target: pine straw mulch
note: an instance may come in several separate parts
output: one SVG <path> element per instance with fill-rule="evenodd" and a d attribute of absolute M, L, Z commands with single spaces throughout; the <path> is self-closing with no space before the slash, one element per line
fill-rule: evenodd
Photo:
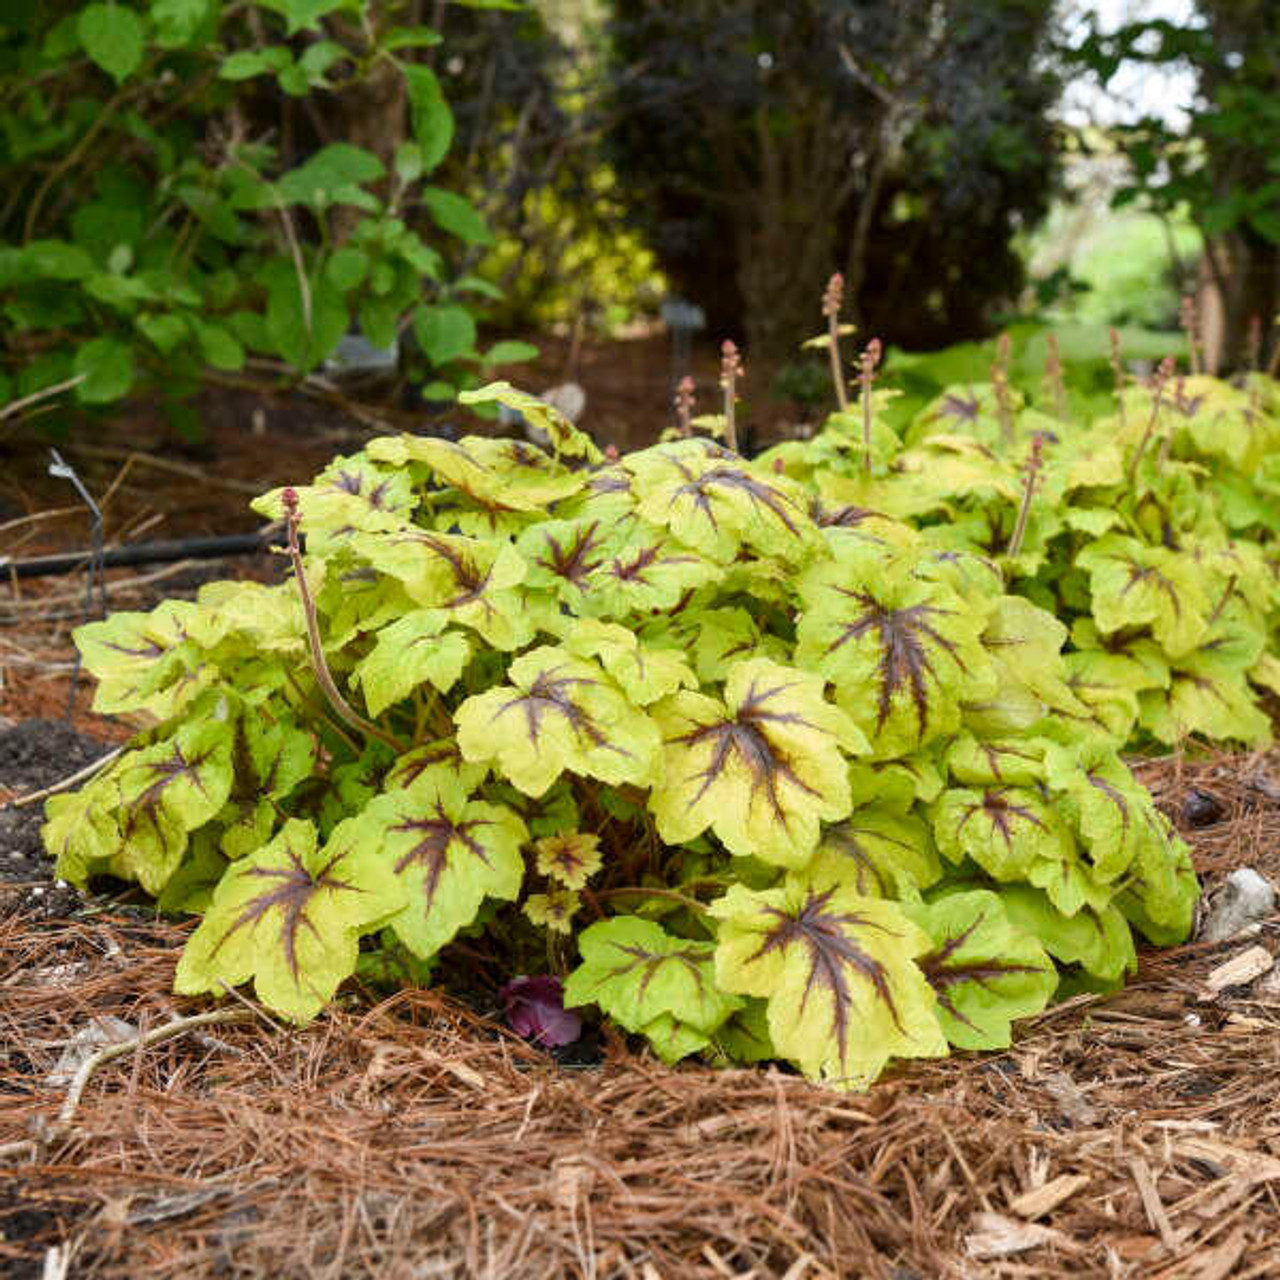
<path fill-rule="evenodd" d="M 56 1124 L 68 1090 L 45 1082 L 66 1042 L 92 1019 L 112 1015 L 144 1030 L 201 1007 L 168 994 L 182 928 L 111 909 L 52 922 L 13 913 L 0 927 L 0 1274 L 90 1277 L 636 1277 L 878 1277 L 1133 1277 L 1202 1280 L 1280 1275 L 1280 995 L 1268 976 L 1209 996 L 1208 974 L 1251 946 L 1280 946 L 1280 916 L 1232 942 L 1144 953 L 1138 979 L 1113 999 L 1075 998 L 1021 1028 L 1011 1051 L 905 1066 L 861 1096 L 826 1092 L 778 1069 L 715 1071 L 694 1065 L 671 1071 L 615 1038 L 598 1068 L 566 1069 L 441 993 L 413 990 L 377 1004 L 357 993 L 305 1031 L 280 1029 L 246 1006 L 246 1023 L 193 1030 L 106 1064 L 93 1077 L 61 1137 Z M 1193 784 L 1223 801 L 1224 820 L 1191 835 L 1209 887 L 1239 864 L 1280 876 L 1280 755 L 1146 763 L 1141 771 L 1160 799 L 1176 810 Z"/>

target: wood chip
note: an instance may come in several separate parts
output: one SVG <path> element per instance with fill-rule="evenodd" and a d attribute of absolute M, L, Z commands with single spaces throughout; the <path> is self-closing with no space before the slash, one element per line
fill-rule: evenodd
<path fill-rule="evenodd" d="M 1043 1216 L 1059 1206 L 1091 1181 L 1087 1174 L 1063 1174 L 1042 1186 L 1023 1193 L 1010 1201 L 1009 1207 L 1012 1212 L 1025 1219 L 1032 1220 Z"/>
<path fill-rule="evenodd" d="M 1021 1222 L 994 1212 L 978 1212 L 973 1220 L 976 1229 L 965 1238 L 966 1253 L 975 1258 L 994 1258 L 1010 1256 L 1048 1244 L 1064 1247 L 1073 1247 L 1070 1239 L 1060 1231 L 1033 1223 Z"/>
<path fill-rule="evenodd" d="M 1158 1232 L 1165 1246 L 1172 1252 L 1176 1252 L 1179 1242 L 1179 1238 L 1173 1229 L 1157 1189 L 1154 1176 L 1145 1160 L 1140 1155 L 1130 1158 L 1129 1165 L 1150 1223 Z"/>
<path fill-rule="evenodd" d="M 1280 1179 L 1280 1159 L 1259 1152 L 1242 1149 L 1217 1140 L 1196 1136 L 1187 1136 L 1175 1140 L 1174 1147 L 1178 1154 L 1189 1158 L 1205 1160 L 1228 1170 L 1232 1175 L 1242 1178 L 1251 1185 Z"/>
<path fill-rule="evenodd" d="M 1270 970 L 1274 963 L 1274 958 L 1265 946 L 1256 945 L 1239 953 L 1210 972 L 1206 979 L 1207 999 L 1212 999 L 1226 989 L 1249 983 Z"/>
<path fill-rule="evenodd" d="M 1230 1238 L 1211 1249 L 1197 1252 L 1193 1259 L 1188 1259 L 1189 1267 L 1187 1274 L 1190 1280 L 1227 1280 L 1246 1251 L 1246 1234 L 1243 1228 L 1238 1228 Z"/>

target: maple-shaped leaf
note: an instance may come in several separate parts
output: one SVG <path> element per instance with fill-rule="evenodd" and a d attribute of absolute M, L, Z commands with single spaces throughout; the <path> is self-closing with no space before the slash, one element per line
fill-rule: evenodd
<path fill-rule="evenodd" d="M 1185 941 L 1190 935 L 1201 893 L 1189 846 L 1173 833 L 1166 819 L 1153 809 L 1148 816 L 1148 837 L 1139 853 L 1137 871 L 1114 900 L 1114 904 L 1131 924 L 1156 946 L 1172 946 Z"/>
<path fill-rule="evenodd" d="M 1076 831 L 1097 879 L 1110 884 L 1127 871 L 1148 835 L 1152 800 L 1119 758 L 1113 746 L 1102 738 L 1068 736 L 1064 743 L 1047 745 L 1044 754 L 1044 776 L 1054 793 L 1054 804 L 1064 813 Z"/>
<path fill-rule="evenodd" d="M 509 543 L 405 528 L 393 534 L 354 536 L 352 545 L 374 568 L 399 580 L 410 597 L 421 607 L 442 610 L 449 621 L 472 628 L 497 649 L 513 650 L 528 642 L 534 632 L 523 595 L 517 589 L 526 576 L 526 563 Z"/>
<path fill-rule="evenodd" d="M 1047 611 L 1022 598 L 1006 595 L 999 598 L 982 634 L 982 644 L 995 662 L 1000 684 L 1013 684 L 1028 692 L 1039 701 L 1046 713 L 1053 711 L 1079 715 L 1083 709 L 1067 684 L 1060 658 L 1062 648 L 1068 637 L 1068 629 Z"/>
<path fill-rule="evenodd" d="M 187 845 L 188 834 L 218 815 L 231 794 L 232 778 L 233 725 L 210 717 L 185 721 L 173 737 L 122 757 L 113 776 L 119 795 L 121 847 L 114 861 L 120 875 L 138 881 L 150 894 L 158 894 L 180 862 Z"/>
<path fill-rule="evenodd" d="M 591 437 L 579 429 L 557 408 L 546 400 L 515 388 L 505 381 L 498 381 L 473 390 L 461 392 L 458 398 L 461 404 L 500 404 L 521 414 L 533 428 L 545 434 L 558 458 L 579 459 L 588 464 L 598 464 L 604 459 Z"/>
<path fill-rule="evenodd" d="M 634 533 L 618 551 L 605 559 L 592 573 L 588 589 L 578 605 L 582 614 L 616 619 L 672 611 L 699 587 L 712 581 L 718 569 L 711 562 L 684 545 L 641 522 Z"/>
<path fill-rule="evenodd" d="M 672 650 L 646 644 L 625 627 L 591 618 L 574 619 L 564 642 L 565 648 L 580 656 L 598 658 L 607 672 L 637 706 L 646 706 L 682 688 L 696 688 L 699 680 L 682 656 Z"/>
<path fill-rule="evenodd" d="M 674 649 L 692 655 L 694 668 L 702 684 L 723 681 L 734 664 L 750 658 L 767 657 L 780 661 L 788 661 L 788 648 L 780 639 L 766 633 L 746 609 L 737 607 L 719 608 L 692 608 L 645 629 L 641 636 L 657 647 Z"/>
<path fill-rule="evenodd" d="M 451 619 L 448 613 L 438 608 L 410 612 L 379 631 L 376 646 L 353 670 L 353 681 L 361 686 L 369 715 L 377 718 L 388 707 L 406 698 L 420 685 L 428 682 L 441 693 L 448 692 L 459 679 L 471 656 L 471 647 L 465 634 L 446 629 Z"/>
<path fill-rule="evenodd" d="M 790 867 L 803 866 L 817 845 L 820 820 L 835 821 L 847 815 L 852 807 L 845 754 L 865 750 L 865 740 L 847 716 L 825 700 L 823 681 L 817 676 L 760 658 L 730 666 L 723 701 L 705 694 L 682 690 L 652 708 L 665 740 L 663 786 L 655 789 L 649 802 L 661 836 L 669 844 L 683 844 L 710 827 L 731 852 Z"/>
<path fill-rule="evenodd" d="M 627 541 L 617 527 L 608 525 L 598 516 L 540 521 L 522 533 L 517 541 L 517 549 L 528 566 L 525 582 L 529 588 L 548 590 L 561 602 L 578 612 L 590 593 L 597 572 L 625 549 Z"/>
<path fill-rule="evenodd" d="M 633 916 L 620 916 L 588 926 L 579 937 L 580 964 L 567 978 L 564 994 L 566 1008 L 593 1003 L 626 1030 L 646 1033 L 664 1061 L 672 1062 L 709 1044 L 711 1035 L 742 1002 L 718 988 L 712 968 L 716 945 L 672 936 L 656 923 Z"/>
<path fill-rule="evenodd" d="M 1037 789 L 998 786 L 981 789 L 953 788 L 944 792 L 932 809 L 935 834 L 940 852 L 957 865 L 967 856 L 999 883 L 1026 881 L 1046 889 L 1056 905 L 1067 914 L 1074 914 L 1084 903 L 1105 904 L 1111 892 L 1093 880 L 1080 858 L 1072 831 L 1063 818 Z"/>
<path fill-rule="evenodd" d="M 1169 690 L 1146 691 L 1139 696 L 1139 723 L 1158 740 L 1172 746 L 1181 746 L 1192 734 L 1261 749 L 1272 742 L 1272 720 L 1258 705 L 1248 680 L 1249 662 L 1243 663 L 1225 646 L 1219 647 L 1210 642 L 1197 650 L 1171 662 Z"/>
<path fill-rule="evenodd" d="M 902 900 L 913 898 L 940 879 L 942 871 L 928 826 L 917 816 L 899 813 L 877 804 L 857 808 L 846 820 L 824 828 L 817 853 L 805 869 L 813 884 L 832 884 L 855 891 L 859 896 Z"/>
<path fill-rule="evenodd" d="M 805 605 L 797 626 L 796 662 L 835 684 L 839 703 L 865 732 L 878 759 L 906 755 L 959 726 L 962 702 L 994 691 L 995 667 L 979 641 L 986 622 L 986 608 L 939 584 L 920 581 L 894 568 L 897 561 L 864 554 L 817 564 L 803 575 L 798 586 Z"/>
<path fill-rule="evenodd" d="M 475 918 L 486 897 L 510 902 L 518 896 L 526 868 L 520 851 L 529 834 L 522 820 L 509 808 L 470 797 L 460 778 L 430 772 L 409 788 L 387 792 L 370 802 L 356 820 L 359 838 L 378 849 L 402 887 L 404 906 L 389 921 L 397 936 L 417 957 L 432 956 Z"/>
<path fill-rule="evenodd" d="M 410 461 L 424 464 L 436 481 L 461 493 L 481 511 L 490 514 L 530 512 L 544 512 L 560 500 L 580 491 L 587 481 L 584 473 L 567 470 L 531 443 L 513 439 L 469 436 L 455 442 L 438 437 L 402 436 L 377 439 L 368 446 L 370 456 L 398 467 Z"/>
<path fill-rule="evenodd" d="M 721 564 L 731 562 L 743 547 L 795 563 L 808 559 L 820 541 L 817 528 L 809 517 L 806 491 L 784 477 L 759 472 L 747 462 L 725 451 L 698 447 L 702 442 L 683 440 L 627 456 L 625 464 L 633 475 L 640 516 L 654 526 L 667 529 L 682 542 Z"/>
<path fill-rule="evenodd" d="M 814 886 L 805 875 L 790 875 L 782 886 L 757 892 L 736 884 L 710 907 L 719 924 L 715 975 L 722 990 L 768 999 L 769 1036 L 780 1054 L 796 1063 L 807 1076 L 829 1080 L 841 1087 L 862 1088 L 875 1079 L 891 1057 L 934 1057 L 946 1054 L 946 1041 L 935 1015 L 935 996 L 915 959 L 930 950 L 930 939 L 892 902 L 862 897 L 849 889 Z"/>
<path fill-rule="evenodd" d="M 79 790 L 50 797 L 45 804 L 46 821 L 41 829 L 41 838 L 46 852 L 56 859 L 55 876 L 83 889 L 92 876 L 108 870 L 121 849 L 119 793 L 111 768 Z"/>
<path fill-rule="evenodd" d="M 402 525 L 418 505 L 412 478 L 406 469 L 379 465 L 365 451 L 350 456 L 335 458 L 310 485 L 294 487 L 309 547 L 314 552 L 326 554 L 341 546 L 344 539 L 357 530 L 370 531 L 389 530 Z M 262 495 L 250 504 L 255 511 L 274 520 L 282 519 L 285 513 L 282 487 Z"/>
<path fill-rule="evenodd" d="M 1033 787 L 1043 779 L 1045 750 L 1049 744 L 1040 737 L 984 738 L 963 730 L 947 748 L 945 759 L 947 771 L 953 781 L 969 787 L 1006 786 Z"/>
<path fill-rule="evenodd" d="M 302 657 L 307 647 L 306 625 L 297 587 L 291 582 L 269 585 L 247 580 L 243 581 L 216 581 L 201 587 L 197 599 L 197 609 L 186 622 L 188 634 L 204 649 L 213 649 L 223 640 L 234 639 L 238 651 L 249 649 L 264 653 Z M 308 564 L 308 575 L 311 580 L 313 566 Z"/>
<path fill-rule="evenodd" d="M 1048 953 L 1064 965 L 1078 964 L 1088 973 L 1105 982 L 1118 982 L 1126 972 L 1136 972 L 1137 958 L 1128 922 L 1113 903 L 1097 909 L 1086 906 L 1069 916 L 1057 908 L 1046 893 L 1030 885 L 1003 885 L 997 891 L 1009 920 L 1024 932 L 1038 939 Z"/>
<path fill-rule="evenodd" d="M 1204 637 L 1211 608 L 1202 572 L 1193 562 L 1166 548 L 1148 545 L 1120 535 L 1109 534 L 1084 548 L 1076 557 L 1075 565 L 1090 572 L 1093 616 L 1104 635 L 1134 626 L 1149 626 L 1155 638 L 1170 656 L 1176 657 L 1194 650 Z"/>
<path fill-rule="evenodd" d="M 463 759 L 455 737 L 439 739 L 415 748 L 400 756 L 383 780 L 383 790 L 405 789 L 412 786 L 425 776 L 456 777 L 469 795 L 477 788 L 489 773 L 486 765 L 467 762 Z"/>
<path fill-rule="evenodd" d="M 934 944 L 930 952 L 916 959 L 937 997 L 937 1017 L 950 1044 L 963 1049 L 993 1049 L 1010 1047 L 1012 1021 L 1039 1013 L 1046 1007 L 1058 984 L 1058 971 L 1037 938 L 1010 923 L 999 895 L 983 890 L 946 895 L 926 904 L 904 904 L 902 911 L 928 933 Z"/>
<path fill-rule="evenodd" d="M 632 703 L 595 661 L 575 656 L 561 647 L 541 646 L 514 660 L 508 672 L 510 683 L 467 699 L 456 712 L 457 738 L 464 757 L 470 761 L 496 760 L 505 777 L 528 795 L 539 796 L 566 770 L 616 785 L 627 782 L 644 787 L 653 782 L 660 759 L 660 735 L 655 721 Z"/>
<path fill-rule="evenodd" d="M 199 927 L 187 942 L 177 968 L 174 990 L 180 994 L 221 993 L 252 978 L 257 996 L 270 1010 L 300 1024 L 311 1019 L 332 997 L 340 983 L 356 969 L 359 934 L 371 931 L 400 907 L 404 893 L 376 847 L 362 838 L 356 818 L 340 824 L 321 848 L 312 823 L 291 818 L 269 845 L 229 866 Z"/>

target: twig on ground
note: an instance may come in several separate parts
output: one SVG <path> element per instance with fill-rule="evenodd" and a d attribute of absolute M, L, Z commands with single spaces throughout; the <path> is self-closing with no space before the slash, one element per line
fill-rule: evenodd
<path fill-rule="evenodd" d="M 114 760 L 124 751 L 125 747 L 121 746 L 110 751 L 74 774 L 38 791 L 20 796 L 8 802 L 3 808 L 21 808 L 73 787 L 82 781 L 92 776 Z"/>

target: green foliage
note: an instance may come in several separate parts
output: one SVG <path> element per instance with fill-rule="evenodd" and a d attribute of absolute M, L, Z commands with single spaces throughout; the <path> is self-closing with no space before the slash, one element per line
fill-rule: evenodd
<path fill-rule="evenodd" d="M 1004 390 L 978 377 L 946 387 L 912 412 L 883 399 L 874 406 L 885 420 L 896 420 L 902 440 L 864 467 L 850 415 L 834 414 L 812 441 L 777 446 L 762 460 L 816 490 L 826 508 L 858 512 L 859 526 L 871 533 L 878 511 L 906 520 L 952 571 L 915 575 L 901 600 L 867 596 L 861 565 L 883 563 L 864 551 L 806 571 L 801 593 L 841 592 L 839 611 L 820 620 L 802 612 L 797 625 L 798 654 L 834 680 L 842 703 L 841 680 L 876 660 L 871 637 L 881 637 L 882 663 L 912 695 L 893 704 L 848 706 L 874 743 L 886 732 L 891 756 L 965 723 L 982 737 L 1025 732 L 1046 712 L 1117 745 L 1178 747 L 1193 739 L 1261 747 L 1271 741 L 1271 722 L 1260 701 L 1274 680 L 1274 654 L 1280 646 L 1280 490 L 1271 461 L 1280 445 L 1280 384 L 1256 373 L 1239 385 L 1204 376 L 1168 374 L 1080 404 L 1055 394 L 1051 379 L 1028 377 L 1028 351 L 1013 343 L 1007 360 L 1023 387 Z M 1008 591 L 988 615 L 957 607 L 951 596 L 961 565 L 967 575 L 993 574 Z M 918 384 L 921 369 L 958 376 L 979 354 L 964 346 L 925 360 L 906 359 L 905 379 Z M 972 661 L 974 639 L 998 655 L 1002 669 L 995 688 L 978 688 L 983 668 Z M 1009 822 L 1036 813 L 1029 796 L 1020 796 Z M 1035 329 L 1010 335 L 1036 347 Z M 971 821 L 966 838 L 989 847 Z M 1072 342 L 1069 349 L 1096 357 L 1086 343 Z M 1013 544 L 1024 504 L 1020 543 Z"/>
<path fill-rule="evenodd" d="M 110 4 L 57 0 L 53 22 L 42 5 L 0 32 L 0 159 L 8 178 L 8 197 L 0 209 L 0 357 L 17 372 L 0 390 L 25 395 L 75 377 L 74 396 L 81 406 L 108 406 L 141 389 L 159 390 L 176 427 L 192 422 L 181 406 L 204 378 L 264 369 L 298 382 L 321 367 L 349 331 L 387 348 L 409 329 L 418 343 L 410 375 L 453 386 L 476 385 L 476 369 L 529 352 L 477 351 L 474 283 L 446 264 L 493 239 L 480 214 L 462 195 L 429 182 L 452 146 L 455 119 L 438 80 L 419 51 L 440 42 L 437 32 L 410 24 L 412 7 L 401 0 L 261 0 L 246 7 L 223 0 L 124 0 Z M 307 113 L 292 105 L 311 98 Z"/>
<path fill-rule="evenodd" d="M 330 677 L 360 714 L 337 719 L 309 661 L 299 582 L 208 584 L 195 602 L 113 617 L 78 633 L 103 708 L 149 712 L 157 723 L 83 790 L 50 801 L 45 838 L 62 874 L 80 885 L 102 871 L 137 880 L 169 908 L 204 912 L 178 969 L 179 990 L 217 993 L 251 979 L 266 1006 L 299 1022 L 313 1016 L 345 978 L 422 980 L 462 934 L 513 972 L 578 951 L 564 994 L 647 1039 L 664 1060 L 788 1058 L 812 1077 L 860 1088 L 894 1059 L 1007 1043 L 1010 1023 L 1045 1006 L 1059 978 L 1047 955 L 1098 983 L 1115 982 L 1133 960 L 1130 925 L 1165 940 L 1186 935 L 1197 890 L 1185 849 L 1116 755 L 1116 739 L 1073 691 L 1064 627 L 1030 601 L 1009 594 L 998 566 L 970 549 L 938 549 L 929 531 L 834 500 L 828 489 L 864 483 L 893 496 L 883 460 L 867 482 L 839 473 L 842 459 L 863 476 L 860 454 L 820 439 L 813 474 L 789 477 L 701 438 L 675 439 L 612 461 L 555 413 L 533 404 L 551 451 L 509 440 L 388 437 L 333 463 L 296 495 L 308 551 L 301 560 Z M 527 406 L 523 394 L 496 383 L 469 398 Z M 894 484 L 945 486 L 946 478 L 905 473 Z M 266 494 L 257 510 L 278 515 L 282 495 Z"/>

